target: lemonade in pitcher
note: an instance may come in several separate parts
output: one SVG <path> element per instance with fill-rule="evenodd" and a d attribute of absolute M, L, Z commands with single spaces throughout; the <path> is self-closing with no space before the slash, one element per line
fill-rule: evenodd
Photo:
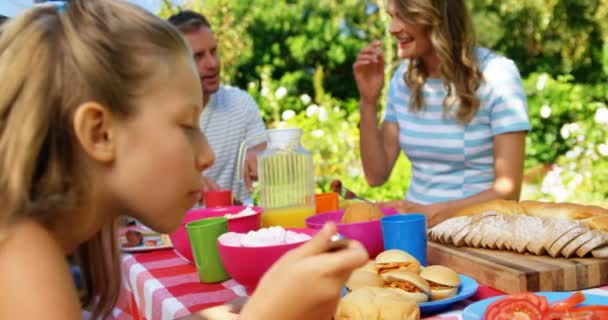
<path fill-rule="evenodd" d="M 305 227 L 305 219 L 315 213 L 314 190 L 314 172 L 312 154 L 301 145 L 300 139 L 302 135 L 302 130 L 298 128 L 268 129 L 265 136 L 267 143 L 266 149 L 257 155 L 257 161 L 259 196 L 259 204 L 264 210 L 262 214 L 262 225 L 266 227 L 271 226 L 294 227 Z M 240 152 L 241 156 L 246 153 L 246 147 Z"/>
<path fill-rule="evenodd" d="M 315 209 L 311 207 L 290 207 L 282 208 L 266 209 L 262 214 L 262 227 L 275 226 L 280 226 L 292 228 L 301 228 L 306 227 L 305 220 L 307 218 L 315 213 Z"/>

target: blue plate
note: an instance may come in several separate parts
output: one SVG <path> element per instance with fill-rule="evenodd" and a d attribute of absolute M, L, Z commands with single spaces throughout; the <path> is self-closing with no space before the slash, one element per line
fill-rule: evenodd
<path fill-rule="evenodd" d="M 466 307 L 463 311 L 463 320 L 480 320 L 484 319 L 484 315 L 487 307 L 493 302 L 503 297 L 504 295 L 478 301 Z M 585 301 L 578 306 L 593 305 L 608 305 L 608 297 L 597 295 L 584 293 L 585 297 Z M 556 302 L 567 298 L 572 295 L 573 292 L 536 292 L 537 295 L 546 297 L 549 303 Z"/>
<path fill-rule="evenodd" d="M 450 306 L 456 302 L 463 300 L 473 295 L 477 291 L 478 287 L 478 283 L 473 279 L 467 276 L 463 275 L 459 275 L 461 281 L 461 285 L 456 295 L 452 297 L 446 299 L 435 301 L 420 303 L 419 304 L 421 314 L 435 313 L 444 309 Z M 342 296 L 346 295 L 346 289 L 343 289 Z"/>

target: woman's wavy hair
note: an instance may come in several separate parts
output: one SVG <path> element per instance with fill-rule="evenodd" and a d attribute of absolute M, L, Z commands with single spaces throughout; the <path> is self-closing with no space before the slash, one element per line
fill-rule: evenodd
<path fill-rule="evenodd" d="M 475 52 L 477 41 L 470 14 L 464 0 L 394 0 L 396 5 L 398 18 L 405 22 L 424 27 L 428 30 L 432 46 L 440 61 L 439 72 L 447 93 L 443 103 L 445 113 L 449 113 L 454 103 L 458 103 L 459 107 L 454 114 L 457 120 L 464 124 L 469 123 L 479 110 L 480 100 L 476 93 L 482 81 L 482 75 Z M 428 74 L 419 58 L 411 60 L 404 79 L 411 91 L 410 108 L 415 111 L 423 109 L 425 104 L 422 89 Z"/>
<path fill-rule="evenodd" d="M 134 101 L 152 86 L 149 79 L 161 68 L 182 57 L 190 58 L 189 49 L 177 30 L 165 21 L 131 4 L 117 0 L 66 0 L 64 8 L 51 5 L 37 5 L 5 23 L 0 34 L 0 73 L 2 77 L 0 88 L 0 223 L 0 241 L 6 238 L 11 226 L 25 218 L 35 219 L 50 229 L 58 219 L 83 219 L 75 216 L 88 204 L 91 181 L 87 182 L 87 173 L 77 161 L 80 150 L 73 131 L 73 114 L 79 105 L 92 100 L 101 104 L 116 116 L 126 120 L 137 112 Z M 120 263 L 114 224 L 107 224 L 91 239 L 80 246 L 75 255 L 81 266 L 86 289 L 82 298 L 83 306 L 91 306 L 94 319 L 107 316 L 117 301 L 120 285 Z"/>

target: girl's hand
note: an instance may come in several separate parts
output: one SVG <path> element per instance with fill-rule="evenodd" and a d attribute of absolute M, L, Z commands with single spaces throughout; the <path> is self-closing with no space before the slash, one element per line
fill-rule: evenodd
<path fill-rule="evenodd" d="M 360 102 L 362 106 L 376 106 L 384 84 L 384 61 L 383 54 L 380 48 L 381 42 L 376 40 L 360 51 L 356 61 L 353 65 L 353 69 L 356 82 L 360 95 Z"/>
<path fill-rule="evenodd" d="M 327 252 L 331 236 L 336 233 L 336 226 L 332 223 L 325 225 L 321 231 L 312 239 L 308 242 L 286 254 L 274 264 L 261 280 L 257 288 L 241 313 L 241 319 L 332 319 L 339 301 L 342 288 L 353 270 L 363 265 L 368 261 L 369 257 L 364 247 L 358 241 L 351 241 L 347 248 L 334 252 Z"/>

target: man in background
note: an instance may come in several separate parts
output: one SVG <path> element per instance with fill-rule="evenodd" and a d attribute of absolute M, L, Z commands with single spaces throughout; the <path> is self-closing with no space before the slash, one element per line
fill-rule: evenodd
<path fill-rule="evenodd" d="M 232 190 L 233 197 L 238 200 L 245 200 L 250 196 L 251 180 L 257 178 L 257 174 L 255 158 L 257 151 L 264 150 L 265 144 L 259 144 L 253 147 L 246 157 L 244 172 L 244 177 L 237 177 L 238 156 L 240 145 L 246 138 L 264 134 L 265 128 L 256 103 L 248 93 L 240 89 L 220 84 L 220 59 L 218 51 L 218 44 L 207 19 L 201 14 L 191 11 L 183 11 L 169 17 L 168 21 L 179 29 L 192 50 L 193 56 L 200 78 L 203 94 L 203 111 L 199 121 L 201 129 L 205 134 L 216 156 L 215 164 L 204 172 L 205 190 L 228 189 Z M 245 185 L 240 182 L 244 178 Z"/>

